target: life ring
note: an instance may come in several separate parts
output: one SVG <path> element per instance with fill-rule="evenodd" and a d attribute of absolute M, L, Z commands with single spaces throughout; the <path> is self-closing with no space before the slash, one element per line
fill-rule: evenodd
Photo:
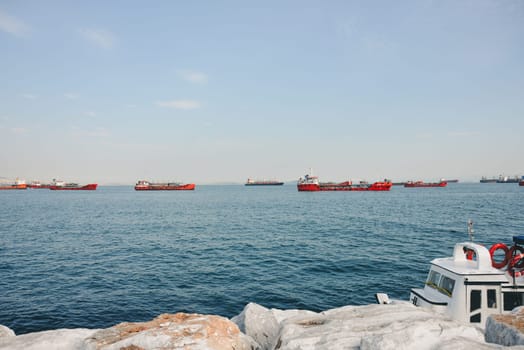
<path fill-rule="evenodd" d="M 510 262 L 507 270 L 512 277 L 517 277 L 524 276 L 524 270 L 522 269 L 517 271 L 516 269 L 519 268 L 518 266 L 521 261 L 524 260 L 524 252 L 513 257 Z"/>
<path fill-rule="evenodd" d="M 518 254 L 524 254 L 524 248 L 520 246 L 516 245 L 513 245 L 509 250 L 508 255 L 507 253 L 508 259 L 508 261 L 512 261 L 511 260 L 514 256 L 518 256 Z M 524 268 L 524 260 L 522 261 L 516 261 L 514 267 L 517 268 Z"/>
<path fill-rule="evenodd" d="M 507 246 L 503 243 L 496 243 L 489 249 L 490 257 L 491 255 L 492 265 L 493 267 L 498 269 L 503 268 L 508 264 L 509 259 L 513 256 L 509 254 L 510 251 Z M 504 257 L 503 261 L 497 263 L 494 259 L 494 253 L 501 248 L 504 252 Z"/>

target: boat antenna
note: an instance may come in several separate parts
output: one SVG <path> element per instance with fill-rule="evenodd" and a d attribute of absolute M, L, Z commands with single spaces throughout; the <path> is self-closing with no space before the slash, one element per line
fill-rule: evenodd
<path fill-rule="evenodd" d="M 469 219 L 467 225 L 468 223 L 468 233 L 470 241 L 473 242 L 474 236 L 473 220 Z"/>

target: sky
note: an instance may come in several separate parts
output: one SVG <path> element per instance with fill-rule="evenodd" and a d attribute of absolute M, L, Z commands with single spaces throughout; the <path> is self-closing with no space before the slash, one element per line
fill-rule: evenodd
<path fill-rule="evenodd" d="M 1 0 L 0 5 L 0 178 L 48 181 L 54 177 L 68 182 L 133 185 L 138 179 L 192 182 L 199 184 L 241 183 L 250 178 L 294 181 L 311 170 L 323 181 L 358 179 L 373 181 L 388 178 L 398 181 L 455 178 L 465 181 L 478 181 L 481 176 L 524 175 L 524 2 L 519 0 L 313 1 L 58 1 Z"/>

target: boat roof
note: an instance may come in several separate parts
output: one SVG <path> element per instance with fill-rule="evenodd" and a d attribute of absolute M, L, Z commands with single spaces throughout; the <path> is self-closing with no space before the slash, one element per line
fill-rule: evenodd
<path fill-rule="evenodd" d="M 499 269 L 493 267 L 491 256 L 487 248 L 479 244 L 471 242 L 462 242 L 455 245 L 453 257 L 439 258 L 433 260 L 430 262 L 434 265 L 449 271 L 457 275 L 473 277 L 487 276 L 490 280 L 504 282 L 509 281 L 505 275 L 506 271 Z M 471 250 L 475 252 L 475 258 L 472 260 L 467 259 L 466 250 Z"/>

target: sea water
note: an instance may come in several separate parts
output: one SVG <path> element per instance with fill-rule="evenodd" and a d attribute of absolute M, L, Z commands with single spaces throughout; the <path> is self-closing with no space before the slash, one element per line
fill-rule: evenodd
<path fill-rule="evenodd" d="M 104 328 L 123 321 L 146 321 L 162 313 L 193 312 L 231 317 L 241 312 L 246 303 L 255 302 L 269 308 L 323 310 L 350 304 L 357 305 L 374 303 L 375 292 L 387 292 L 391 298 L 408 300 L 410 287 L 423 287 L 430 261 L 436 257 L 451 256 L 454 243 L 467 240 L 467 220 L 474 220 L 474 241 L 490 246 L 496 242 L 510 243 L 513 235 L 524 234 L 523 208 L 524 188 L 513 184 L 474 184 L 458 183 L 442 188 L 405 188 L 396 186 L 389 192 L 345 192 L 299 193 L 294 185 L 261 187 L 198 185 L 195 191 L 137 192 L 131 187 L 100 187 L 95 191 L 51 191 L 43 189 L 20 191 L 0 191 L 0 323 L 13 329 L 17 334 L 57 328 Z"/>

